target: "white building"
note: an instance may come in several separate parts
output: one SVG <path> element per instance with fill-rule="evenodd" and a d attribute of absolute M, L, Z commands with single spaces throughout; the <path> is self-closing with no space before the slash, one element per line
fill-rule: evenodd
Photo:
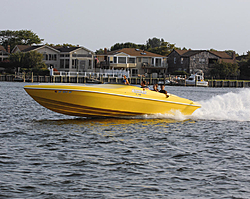
<path fill-rule="evenodd" d="M 94 68 L 94 52 L 91 51 L 86 48 L 82 47 L 53 47 L 45 45 L 28 46 L 22 45 L 16 45 L 12 51 L 12 53 L 23 52 L 35 51 L 40 53 L 44 55 L 43 59 L 46 65 L 50 68 L 54 68 L 58 70 L 58 71 L 75 72 L 92 72 Z"/>

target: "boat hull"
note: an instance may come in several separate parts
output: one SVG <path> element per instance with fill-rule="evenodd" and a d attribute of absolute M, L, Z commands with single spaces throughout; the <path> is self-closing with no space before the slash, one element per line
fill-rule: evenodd
<path fill-rule="evenodd" d="M 159 113 L 164 114 L 173 114 L 178 111 L 185 115 L 191 115 L 200 105 L 190 100 L 173 95 L 168 98 L 163 94 L 148 90 L 144 90 L 135 86 L 106 84 L 98 85 L 51 84 L 43 84 L 39 85 L 35 85 L 25 86 L 24 88 L 29 95 L 36 101 L 43 106 L 53 111 L 64 114 L 73 116 L 94 117 L 113 117 L 132 116 L 150 114 L 155 114 Z"/>
<path fill-rule="evenodd" d="M 208 87 L 208 82 L 204 81 L 196 81 L 198 82 L 186 80 L 186 86 L 197 86 L 204 87 Z"/>

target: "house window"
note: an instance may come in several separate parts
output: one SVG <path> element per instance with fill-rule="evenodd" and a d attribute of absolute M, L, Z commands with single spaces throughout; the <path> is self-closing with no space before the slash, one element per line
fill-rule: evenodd
<path fill-rule="evenodd" d="M 77 61 L 79 60 L 73 59 L 72 60 L 72 68 L 76 68 L 78 62 Z"/>
<path fill-rule="evenodd" d="M 148 63 L 148 58 L 144 58 L 143 56 L 142 61 L 144 63 Z"/>
<path fill-rule="evenodd" d="M 64 57 L 64 54 L 60 54 L 60 57 Z"/>
<path fill-rule="evenodd" d="M 176 64 L 176 57 L 174 57 L 174 64 Z"/>
<path fill-rule="evenodd" d="M 81 60 L 80 63 L 80 67 L 81 69 L 85 69 L 85 60 Z"/>
<path fill-rule="evenodd" d="M 181 58 L 181 64 L 183 64 L 183 58 Z"/>
<path fill-rule="evenodd" d="M 161 66 L 161 61 L 163 61 L 159 58 L 156 58 L 156 64 L 154 65 L 159 66 Z"/>
<path fill-rule="evenodd" d="M 137 76 L 138 74 L 138 69 L 132 69 L 132 76 Z"/>
<path fill-rule="evenodd" d="M 151 64 L 154 65 L 154 58 L 151 59 Z"/>
<path fill-rule="evenodd" d="M 60 68 L 64 68 L 64 59 L 60 59 Z"/>
<path fill-rule="evenodd" d="M 141 58 L 138 58 L 138 62 L 141 62 Z"/>
<path fill-rule="evenodd" d="M 117 57 L 114 57 L 114 63 L 117 63 Z"/>
<path fill-rule="evenodd" d="M 200 58 L 199 61 L 200 64 L 204 64 L 205 62 L 205 58 Z"/>
<path fill-rule="evenodd" d="M 126 57 L 118 57 L 118 63 L 126 63 Z"/>
<path fill-rule="evenodd" d="M 89 64 L 88 69 L 91 69 L 92 68 L 92 64 L 91 60 L 89 60 Z"/>
<path fill-rule="evenodd" d="M 135 63 L 135 58 L 128 58 L 128 63 Z"/>
<path fill-rule="evenodd" d="M 72 68 L 77 68 L 78 64 L 78 60 L 76 59 L 72 59 Z"/>
<path fill-rule="evenodd" d="M 69 68 L 69 59 L 65 59 L 65 68 Z"/>

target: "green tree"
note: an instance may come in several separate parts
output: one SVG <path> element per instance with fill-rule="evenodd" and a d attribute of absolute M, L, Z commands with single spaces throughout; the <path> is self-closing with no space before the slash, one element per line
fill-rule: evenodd
<path fill-rule="evenodd" d="M 9 44 L 11 49 L 12 49 L 16 46 L 14 45 L 25 45 L 40 44 L 43 40 L 44 39 L 40 39 L 37 34 L 34 33 L 30 30 L 20 30 L 16 31 L 6 30 L 2 30 L 4 31 L 0 31 L 0 45 L 4 46 L 6 50 L 7 49 Z"/>
<path fill-rule="evenodd" d="M 243 79 L 250 79 L 250 52 L 246 52 L 249 54 L 246 57 L 239 62 L 240 70 L 240 78 Z"/>
<path fill-rule="evenodd" d="M 173 49 L 178 49 L 175 46 L 175 44 L 172 44 L 168 42 L 163 42 L 162 41 L 161 46 L 153 48 L 146 49 L 150 52 L 151 52 L 165 56 L 169 55 L 171 53 Z"/>
<path fill-rule="evenodd" d="M 58 44 L 50 44 L 46 43 L 45 45 L 53 47 L 77 47 L 77 45 L 69 44 L 70 43 Z"/>
<path fill-rule="evenodd" d="M 168 42 L 165 42 L 164 39 L 160 39 L 153 37 L 155 38 L 149 39 L 146 41 L 146 45 L 142 44 L 135 44 L 130 42 L 122 43 L 117 43 L 110 48 L 111 51 L 118 50 L 124 48 L 136 48 L 149 51 L 150 52 L 166 56 L 171 53 L 172 50 L 175 49 L 180 49 L 175 46 L 175 45 Z M 100 52 L 100 51 L 101 50 L 97 51 Z"/>
<path fill-rule="evenodd" d="M 43 67 L 45 65 L 43 61 L 43 54 L 39 53 L 35 51 L 32 51 L 28 52 L 24 54 L 24 58 L 23 63 L 24 61 L 25 69 L 26 67 L 28 71 L 32 71 L 32 69 L 37 68 Z"/>
<path fill-rule="evenodd" d="M 112 51 L 117 50 L 124 48 L 132 48 L 145 49 L 145 46 L 141 44 L 137 44 L 129 42 L 125 42 L 127 43 L 116 43 L 115 45 L 111 46 L 110 50 Z"/>
<path fill-rule="evenodd" d="M 46 65 L 43 61 L 43 54 L 39 53 L 35 51 L 31 51 L 26 53 L 20 52 L 12 54 L 11 54 L 9 58 L 11 65 L 12 68 L 16 68 L 20 67 L 21 71 L 29 72 L 43 70 L 47 70 L 47 66 Z"/>
<path fill-rule="evenodd" d="M 238 64 L 234 63 L 227 63 L 222 61 L 218 61 L 212 66 L 214 67 L 210 70 L 210 74 L 212 77 L 221 78 L 225 78 L 225 79 L 230 77 L 231 76 L 237 76 L 239 73 L 239 68 Z"/>
<path fill-rule="evenodd" d="M 160 47 L 164 41 L 164 39 L 160 39 L 155 37 L 151 39 L 148 39 L 146 42 L 147 48 L 153 48 L 151 49 L 155 48 Z"/>
<path fill-rule="evenodd" d="M 25 54 L 22 52 L 16 52 L 18 53 L 14 53 L 9 56 L 9 60 L 11 64 L 12 69 L 13 68 L 16 68 L 21 67 L 19 68 L 24 68 L 24 60 L 23 62 Z"/>
<path fill-rule="evenodd" d="M 104 54 L 104 50 L 102 49 L 98 49 L 100 50 L 96 50 L 95 53 L 95 54 L 99 55 L 100 54 Z"/>

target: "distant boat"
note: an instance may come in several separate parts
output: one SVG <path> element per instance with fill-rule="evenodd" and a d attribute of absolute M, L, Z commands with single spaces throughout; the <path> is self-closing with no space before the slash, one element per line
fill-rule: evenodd
<path fill-rule="evenodd" d="M 199 86 L 206 87 L 208 86 L 208 82 L 204 80 L 204 77 L 202 71 L 200 71 L 196 73 L 191 75 L 187 80 L 185 80 L 187 86 Z"/>
<path fill-rule="evenodd" d="M 165 85 L 170 85 L 172 83 L 168 80 L 165 80 Z M 164 84 L 164 81 L 158 81 L 158 83 L 159 85 Z"/>

